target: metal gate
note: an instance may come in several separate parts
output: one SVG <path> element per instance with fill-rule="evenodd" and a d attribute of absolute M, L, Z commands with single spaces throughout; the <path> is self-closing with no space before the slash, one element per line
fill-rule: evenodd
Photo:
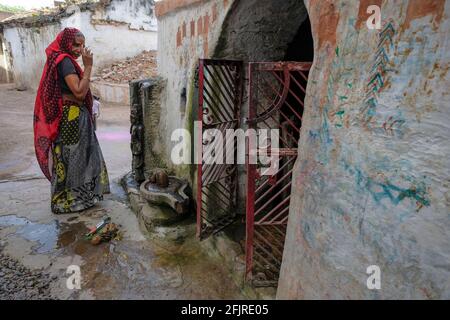
<path fill-rule="evenodd" d="M 279 62 L 281 63 L 249 63 L 249 116 L 248 120 L 249 128 L 256 130 L 263 129 L 279 129 L 279 148 L 272 148 L 270 143 L 265 149 L 254 145 L 251 139 L 247 140 L 247 191 L 246 214 L 246 279 L 251 281 L 256 286 L 277 286 L 283 253 L 290 202 L 293 166 L 297 156 L 297 151 L 301 128 L 305 93 L 311 63 Z M 279 164 L 275 173 L 269 176 L 265 175 L 259 163 L 253 164 L 249 162 L 249 156 L 255 152 L 279 156 Z"/>
<path fill-rule="evenodd" d="M 224 140 L 226 129 L 237 129 L 240 125 L 240 114 L 243 62 L 237 61 L 201 59 L 199 63 L 199 102 L 198 119 L 202 127 L 196 139 L 198 144 L 201 148 L 201 159 L 197 172 L 197 235 L 201 240 L 220 231 L 234 222 L 237 218 L 238 173 L 236 164 L 226 164 L 226 154 L 216 153 L 218 149 L 223 149 L 221 144 Z M 225 150 L 231 150 L 236 154 L 236 143 L 233 138 L 233 146 Z"/>

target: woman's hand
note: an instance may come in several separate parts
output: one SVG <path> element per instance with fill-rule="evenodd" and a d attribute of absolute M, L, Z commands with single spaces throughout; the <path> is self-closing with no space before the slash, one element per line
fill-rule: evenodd
<path fill-rule="evenodd" d="M 89 48 L 82 48 L 82 57 L 83 65 L 86 67 L 92 67 L 93 63 L 93 54 Z"/>
<path fill-rule="evenodd" d="M 70 74 L 65 77 L 65 80 L 75 98 L 80 101 L 83 101 L 89 89 L 90 78 L 92 70 L 93 60 L 93 55 L 90 49 L 82 47 L 81 51 L 82 59 L 84 67 L 84 70 L 82 79 L 79 79 L 79 76 L 75 74 Z"/>

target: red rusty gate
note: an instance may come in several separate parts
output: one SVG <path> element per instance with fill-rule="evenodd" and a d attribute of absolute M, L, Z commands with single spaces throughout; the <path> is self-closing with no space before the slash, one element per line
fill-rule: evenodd
<path fill-rule="evenodd" d="M 256 141 L 247 138 L 246 157 L 247 180 L 246 201 L 246 279 L 251 281 L 255 286 L 276 286 L 280 271 L 289 210 L 293 166 L 296 160 L 302 120 L 305 92 L 311 63 L 283 62 L 273 63 L 249 63 L 249 112 L 247 120 L 248 128 L 256 130 L 257 134 Z M 198 118 L 202 126 L 197 142 L 201 147 L 201 162 L 198 166 L 197 185 L 197 237 L 203 239 L 224 229 L 237 220 L 238 172 L 236 164 L 207 163 L 205 154 L 223 141 L 219 136 L 225 137 L 225 130 L 240 128 L 240 107 L 242 102 L 243 72 L 243 63 L 239 61 L 201 59 L 199 65 L 199 103 Z M 279 165 L 270 176 L 261 174 L 261 162 L 249 163 L 250 154 L 279 155 Z M 279 131 L 279 142 L 277 147 L 271 148 L 270 144 L 261 150 L 254 144 L 261 136 L 259 129 L 274 129 Z M 215 129 L 215 134 L 202 136 L 209 129 Z M 236 157 L 237 142 L 233 140 L 233 150 Z"/>
<path fill-rule="evenodd" d="M 228 165 L 225 160 L 226 154 L 219 155 L 215 153 L 216 149 L 224 140 L 226 129 L 238 129 L 240 125 L 240 115 L 243 63 L 238 61 L 201 59 L 199 63 L 199 102 L 198 119 L 202 127 L 196 141 L 201 148 L 201 162 L 198 166 L 197 175 L 197 235 L 201 240 L 218 232 L 230 225 L 237 219 L 238 173 L 236 162 Z M 230 149 L 236 154 L 237 143 L 233 139 L 234 146 Z M 212 161 L 216 156 L 221 161 Z M 212 131 L 212 135 L 202 135 Z"/>
<path fill-rule="evenodd" d="M 255 130 L 266 129 L 279 129 L 278 147 L 271 148 L 271 141 L 264 147 L 254 145 L 251 139 L 247 139 L 247 191 L 246 214 L 246 279 L 251 281 L 256 286 L 277 286 L 279 274 L 281 265 L 289 211 L 293 168 L 298 152 L 298 143 L 301 131 L 305 92 L 311 63 L 282 62 L 278 63 L 249 63 L 249 117 L 247 121 L 250 128 Z M 262 170 L 260 162 L 249 163 L 249 155 L 255 153 L 259 154 L 278 155 L 279 159 L 278 166 L 270 176 L 266 175 L 267 171 Z"/>

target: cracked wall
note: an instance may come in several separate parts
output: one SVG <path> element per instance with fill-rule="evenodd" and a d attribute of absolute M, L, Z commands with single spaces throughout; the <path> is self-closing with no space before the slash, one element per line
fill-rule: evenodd
<path fill-rule="evenodd" d="M 178 166 L 171 163 L 171 152 L 177 142 L 171 141 L 172 132 L 177 129 L 184 128 L 189 130 L 193 136 L 193 121 L 197 120 L 194 112 L 198 94 L 194 85 L 196 68 L 199 58 L 206 58 L 211 57 L 211 52 L 217 43 L 223 21 L 231 5 L 231 1 L 217 0 L 187 0 L 183 1 L 164 1 L 157 3 L 156 8 L 158 19 L 158 68 L 159 74 L 167 84 L 161 93 L 161 111 L 157 129 L 159 133 L 158 151 L 154 155 L 155 161 L 150 158 L 146 158 L 146 165 L 151 169 L 155 162 L 167 168 L 179 176 L 187 179 L 193 184 L 192 168 L 188 165 L 182 165 Z"/>
<path fill-rule="evenodd" d="M 365 0 L 357 1 L 306 0 L 314 41 L 314 62 L 308 86 L 299 155 L 294 173 L 294 185 L 278 297 L 286 299 L 321 298 L 343 299 L 412 298 L 449 298 L 450 294 L 450 219 L 450 154 L 449 139 L 450 107 L 448 67 L 450 63 L 449 26 L 450 0 Z M 161 75 L 168 82 L 161 102 L 160 139 L 165 147 L 159 156 L 170 166 L 170 153 L 175 143 L 170 141 L 170 134 L 177 128 L 191 128 L 196 109 L 195 68 L 198 58 L 259 59 L 263 60 L 282 59 L 291 28 L 284 17 L 267 26 L 254 20 L 245 20 L 245 14 L 267 22 L 277 9 L 269 1 L 257 2 L 262 11 L 249 6 L 255 1 L 185 0 L 166 0 L 157 8 L 160 31 L 158 64 Z M 368 30 L 366 8 L 371 4 L 382 5 L 382 30 Z M 381 267 L 382 290 L 370 291 L 366 285 L 366 268 L 375 264 Z M 277 44 L 270 41 L 274 34 L 285 40 Z M 190 178 L 189 173 L 174 166 L 181 176 Z M 183 102 L 183 91 L 187 89 L 187 103 Z M 306 17 L 299 13 L 297 23 Z M 240 16 L 238 8 L 246 8 Z M 195 187 L 195 177 L 190 180 Z"/>
<path fill-rule="evenodd" d="M 197 120 L 196 107 L 198 92 L 194 84 L 196 67 L 200 58 L 241 59 L 247 62 L 256 60 L 267 61 L 283 59 L 289 44 L 293 39 L 299 27 L 306 20 L 307 12 L 303 5 L 296 0 L 290 0 L 280 3 L 275 0 L 254 0 L 238 1 L 216 0 L 170 0 L 159 2 L 156 7 L 159 26 L 159 34 L 158 69 L 161 76 L 167 80 L 166 93 L 161 104 L 162 111 L 159 126 L 161 133 L 161 138 L 165 147 L 160 153 L 160 158 L 179 175 L 188 179 L 195 185 L 192 169 L 185 166 L 172 166 L 170 159 L 171 150 L 176 143 L 170 140 L 172 131 L 181 128 L 187 128 L 193 135 L 193 121 Z M 279 21 L 285 21 L 285 31 L 280 32 Z M 241 116 L 245 117 L 246 105 L 243 105 Z"/>
<path fill-rule="evenodd" d="M 111 0 L 107 6 L 98 5 L 95 9 L 75 11 L 73 15 L 64 16 L 59 19 L 55 18 L 53 23 L 49 23 L 47 18 L 42 18 L 46 22 L 41 24 L 36 22 L 29 26 L 26 22 L 22 25 L 18 22 L 14 24 L 9 23 L 3 26 L 4 43 L 9 44 L 11 49 L 11 54 L 13 58 L 11 69 L 14 75 L 16 86 L 23 89 L 37 90 L 44 65 L 46 60 L 45 49 L 56 37 L 59 31 L 66 27 L 77 27 L 86 35 L 86 44 L 94 51 L 94 72 L 100 68 L 113 62 L 137 55 L 145 50 L 157 50 L 156 19 L 154 15 L 154 2 L 150 1 L 143 5 L 141 0 Z"/>

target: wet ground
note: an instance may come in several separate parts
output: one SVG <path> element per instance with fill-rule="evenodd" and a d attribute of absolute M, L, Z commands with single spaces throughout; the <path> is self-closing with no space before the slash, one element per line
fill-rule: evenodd
<path fill-rule="evenodd" d="M 129 148 L 129 108 L 124 106 L 103 105 L 97 133 L 109 171 L 112 191 L 101 204 L 79 214 L 55 215 L 51 213 L 49 205 L 50 185 L 40 172 L 34 157 L 32 123 L 34 96 L 30 91 L 18 92 L 8 85 L 0 85 L 0 299 L 240 299 L 245 298 L 235 285 L 221 262 L 207 255 L 194 236 L 193 220 L 183 223 L 183 235 L 175 243 L 162 238 L 155 240 L 142 233 L 135 216 L 129 208 L 125 194 L 119 183 L 119 178 L 129 171 L 131 160 Z M 85 239 L 84 235 L 105 216 L 111 217 L 113 222 L 120 225 L 120 236 L 115 240 L 95 246 Z M 81 274 L 81 290 L 69 289 L 67 283 L 71 276 L 67 271 L 70 266 L 79 266 Z"/>

